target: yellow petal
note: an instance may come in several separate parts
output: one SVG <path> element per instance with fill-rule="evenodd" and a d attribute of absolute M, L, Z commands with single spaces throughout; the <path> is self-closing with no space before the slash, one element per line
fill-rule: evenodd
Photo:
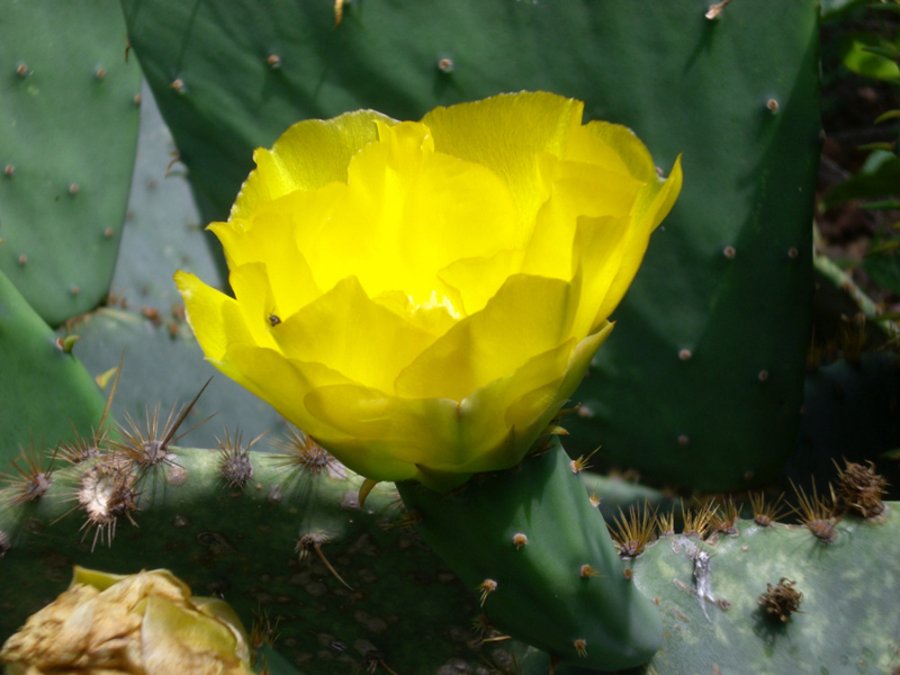
<path fill-rule="evenodd" d="M 571 338 L 556 347 L 535 356 L 509 375 L 498 379 L 471 393 L 459 405 L 459 421 L 458 444 L 465 453 L 453 458 L 456 464 L 450 464 L 438 456 L 428 463 L 429 468 L 442 471 L 453 471 L 469 473 L 496 470 L 516 464 L 531 447 L 540 431 L 558 411 L 558 407 L 550 409 L 559 395 L 559 387 L 576 339 Z"/>
<path fill-rule="evenodd" d="M 682 182 L 680 155 L 676 160 L 666 182 L 648 185 L 639 197 L 632 216 L 633 220 L 627 231 L 625 240 L 620 248 L 621 254 L 619 270 L 597 311 L 597 323 L 610 315 L 619 303 L 633 280 L 646 251 L 650 235 L 668 214 L 680 193 Z"/>
<path fill-rule="evenodd" d="M 230 355 L 235 349 L 254 344 L 255 340 L 252 332 L 246 324 L 244 311 L 234 299 L 204 284 L 194 275 L 180 271 L 175 273 L 175 280 L 185 305 L 186 318 L 207 360 L 222 373 L 231 379 L 248 388 L 248 381 L 240 367 L 231 360 Z M 255 393 L 265 400 L 266 397 L 251 389 Z"/>
<path fill-rule="evenodd" d="M 376 123 L 393 124 L 393 120 L 375 111 L 363 110 L 344 114 L 329 120 L 306 120 L 293 125 L 276 141 L 271 150 L 257 149 L 253 156 L 257 166 L 245 182 L 231 212 L 230 219 L 250 217 L 261 204 L 297 190 L 310 191 L 334 181 L 345 182 L 347 167 L 352 156 L 360 149 L 377 138 Z"/>
<path fill-rule="evenodd" d="M 541 177 L 538 158 L 545 153 L 561 156 L 566 146 L 569 134 L 580 126 L 584 105 L 579 101 L 543 92 L 523 92 L 516 94 L 503 94 L 475 102 L 436 108 L 421 120 L 433 131 L 435 149 L 485 166 L 501 177 L 508 185 L 526 226 L 530 228 L 532 216 L 548 194 Z"/>
<path fill-rule="evenodd" d="M 591 217 L 612 216 L 623 216 L 629 212 L 642 183 L 636 180 L 586 164 L 571 162 L 558 162 L 553 179 L 553 194 L 551 198 L 558 203 L 560 209 L 565 208 L 565 212 L 572 217 L 585 216 Z"/>
<path fill-rule="evenodd" d="M 577 302 L 568 283 L 557 280 L 517 274 L 510 278 L 481 311 L 464 319 L 420 355 L 397 379 L 396 391 L 402 396 L 449 398 L 459 400 L 496 379 L 507 376 L 534 356 L 554 348 L 571 337 L 569 331 Z"/>
<path fill-rule="evenodd" d="M 441 289 L 446 302 L 437 302 L 437 293 L 435 293 L 435 303 L 415 304 L 406 293 L 399 290 L 388 291 L 372 298 L 372 301 L 384 307 L 395 314 L 403 318 L 416 328 L 429 334 L 436 338 L 448 331 L 459 319 L 457 308 L 463 308 L 463 303 L 461 297 L 453 288 L 447 286 Z"/>
<path fill-rule="evenodd" d="M 316 436 L 340 461 L 353 470 L 373 480 L 402 480 L 419 477 L 418 463 L 428 466 L 434 461 L 454 464 L 465 450 L 454 438 L 458 430 L 457 417 L 457 403 L 448 399 L 404 399 L 358 385 L 348 384 L 315 388 L 305 396 L 304 403 L 319 425 L 333 428 L 335 433 Z"/>
<path fill-rule="evenodd" d="M 581 382 L 597 349 L 611 332 L 612 324 L 606 324 L 597 332 L 573 345 L 574 339 L 532 359 L 509 377 L 493 382 L 465 399 L 460 407 L 460 442 L 464 448 L 482 448 L 477 452 L 472 451 L 465 464 L 454 467 L 435 465 L 436 469 L 460 471 L 470 473 L 496 470 L 513 466 L 528 452 Z"/>
<path fill-rule="evenodd" d="M 413 478 L 439 489 L 448 489 L 472 473 L 507 468 L 521 460 L 580 382 L 597 348 L 610 332 L 612 325 L 607 323 L 602 330 L 574 345 L 572 340 L 532 359 L 509 377 L 493 382 L 459 402 L 435 398 L 401 398 L 356 385 L 339 385 L 317 388 L 306 394 L 305 405 L 318 421 L 339 431 L 344 437 L 318 439 L 351 469 L 376 480 L 401 480 Z"/>
<path fill-rule="evenodd" d="M 569 356 L 569 361 L 559 384 L 556 398 L 550 409 L 554 413 L 548 417 L 542 418 L 537 422 L 542 429 L 550 422 L 565 402 L 569 400 L 583 380 L 598 349 L 611 333 L 615 325 L 610 322 L 605 322 L 599 325 L 598 329 L 576 344 Z M 535 402 L 532 395 L 524 397 L 512 406 L 507 414 L 507 419 L 513 424 L 521 428 L 525 427 L 534 412 Z"/>
<path fill-rule="evenodd" d="M 442 293 L 437 272 L 460 257 L 491 255 L 521 239 L 509 190 L 499 178 L 483 167 L 431 150 L 429 129 L 422 124 L 404 123 L 391 127 L 382 127 L 383 138 L 359 151 L 352 159 L 348 171 L 348 192 L 327 227 L 310 234 L 302 233 L 299 244 L 313 267 L 314 276 L 322 288 L 328 288 L 342 278 L 356 275 L 371 298 L 392 290 L 403 289 L 415 304 L 429 304 L 433 292 Z"/>
<path fill-rule="evenodd" d="M 329 292 L 271 329 L 271 333 L 288 357 L 321 363 L 362 385 L 392 393 L 396 375 L 434 341 L 434 336 L 416 327 L 382 306 L 370 300 L 354 276 L 341 281 Z"/>
<path fill-rule="evenodd" d="M 577 339 L 572 338 L 560 346 L 533 359 L 520 368 L 505 382 L 500 400 L 504 402 L 505 408 L 495 419 L 501 419 L 508 428 L 515 428 L 521 433 L 537 422 L 542 429 L 550 420 L 539 422 L 545 415 L 555 416 L 560 406 L 556 405 L 557 399 L 560 404 L 567 399 L 571 392 L 560 392 L 560 385 L 569 366 L 569 362 Z"/>
<path fill-rule="evenodd" d="M 628 127 L 603 121 L 592 121 L 573 130 L 570 142 L 566 148 L 565 159 L 603 167 L 605 171 L 629 175 L 643 182 L 655 181 L 657 177 L 654 161 L 646 147 Z"/>
<path fill-rule="evenodd" d="M 208 359 L 215 362 L 222 360 L 230 345 L 253 342 L 252 336 L 245 323 L 243 313 L 234 299 L 205 284 L 195 275 L 178 270 L 174 275 L 174 279 L 185 305 L 186 317 L 203 351 Z"/>
<path fill-rule="evenodd" d="M 194 610 L 151 595 L 146 601 L 146 608 L 141 631 L 142 665 L 146 672 L 164 673 L 169 672 L 219 673 L 233 675 L 252 673 L 251 669 L 238 655 L 241 646 L 232 630 L 225 624 Z"/>
<path fill-rule="evenodd" d="M 252 218 L 231 220 L 227 223 L 214 223 L 209 228 L 222 243 L 229 269 L 253 262 L 265 262 L 279 309 L 284 314 L 292 313 L 320 294 L 323 289 L 314 276 L 308 262 L 308 257 L 319 232 L 333 221 L 334 213 L 345 200 L 346 186 L 335 183 L 311 192 L 294 192 L 259 207 Z M 324 291 L 334 285 L 332 279 Z"/>
<path fill-rule="evenodd" d="M 255 261 L 232 269 L 229 279 L 237 304 L 243 313 L 244 323 L 252 336 L 254 343 L 262 346 L 275 347 L 275 342 L 271 334 L 272 324 L 276 318 L 280 319 L 279 308 L 269 282 L 266 265 Z"/>
<path fill-rule="evenodd" d="M 280 414 L 316 439 L 346 440 L 338 430 L 324 423 L 311 414 L 304 403 L 304 398 L 308 392 L 320 387 L 353 384 L 350 380 L 322 364 L 287 358 L 278 351 L 248 344 L 231 345 L 223 361 L 230 369 L 229 376 L 277 410 Z M 222 369 L 221 363 L 213 364 Z"/>
<path fill-rule="evenodd" d="M 651 193 L 653 198 L 645 202 L 645 209 L 637 211 L 637 216 L 648 220 L 650 229 L 654 229 L 662 222 L 672 209 L 681 191 L 683 180 L 681 160 L 680 154 L 675 161 L 667 179 L 663 182 L 656 181 L 656 189 Z"/>
<path fill-rule="evenodd" d="M 521 269 L 525 273 L 571 280 L 577 268 L 577 261 L 573 261 L 573 241 L 580 218 L 605 218 L 610 217 L 627 218 L 644 184 L 627 174 L 616 173 L 585 164 L 569 161 L 549 164 L 545 170 L 552 187 L 551 195 L 537 214 L 535 228 Z M 612 258 L 615 254 L 610 250 L 600 252 L 603 258 Z"/>
<path fill-rule="evenodd" d="M 438 273 L 439 278 L 460 297 L 459 308 L 460 315 L 466 316 L 482 310 L 509 277 L 520 272 L 524 255 L 522 250 L 503 250 L 491 256 L 483 257 L 466 257 L 454 261 Z"/>
<path fill-rule="evenodd" d="M 539 417 L 535 415 L 546 400 L 538 397 L 539 390 L 528 393 L 512 404 L 507 414 L 508 424 L 520 428 L 527 428 L 528 420 L 537 419 L 540 430 L 546 427 L 565 402 L 569 400 L 583 380 L 594 356 L 599 347 L 611 334 L 614 324 L 606 321 L 598 330 L 577 343 L 569 355 L 569 360 L 563 375 L 556 387 L 555 397 L 544 415 Z"/>
<path fill-rule="evenodd" d="M 608 316 L 604 308 L 612 305 L 610 290 L 623 267 L 636 269 L 645 250 L 649 237 L 649 230 L 640 236 L 634 231 L 629 217 L 579 218 L 571 251 L 575 283 L 580 289 L 582 299 L 573 330 L 578 335 L 590 333 L 595 327 L 595 323 L 605 321 Z"/>
<path fill-rule="evenodd" d="M 322 422 L 340 429 L 346 440 L 320 440 L 337 458 L 354 471 L 375 480 L 417 480 L 435 489 L 446 490 L 464 482 L 473 471 L 505 468 L 514 464 L 507 459 L 514 456 L 522 458 L 531 444 L 516 444 L 516 436 L 495 420 L 485 416 L 491 409 L 481 409 L 470 401 L 457 402 L 446 399 L 411 399 L 388 396 L 375 390 L 353 385 L 338 386 L 315 389 L 306 396 L 306 407 Z M 478 435 L 478 430 L 488 430 L 489 436 Z"/>

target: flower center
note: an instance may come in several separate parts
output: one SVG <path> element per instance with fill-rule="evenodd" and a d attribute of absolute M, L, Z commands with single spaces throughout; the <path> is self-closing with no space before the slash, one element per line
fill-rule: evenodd
<path fill-rule="evenodd" d="M 449 297 L 443 294 L 439 295 L 437 290 L 432 289 L 430 297 L 422 302 L 418 301 L 413 295 L 407 295 L 407 299 L 415 311 L 422 310 L 430 310 L 442 308 L 455 320 L 462 319 L 462 314 L 458 311 Z"/>

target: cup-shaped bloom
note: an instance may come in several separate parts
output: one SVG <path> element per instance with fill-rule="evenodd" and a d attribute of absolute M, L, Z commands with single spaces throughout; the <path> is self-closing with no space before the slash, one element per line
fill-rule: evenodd
<path fill-rule="evenodd" d="M 582 102 L 542 92 L 501 95 L 475 102 L 434 109 L 418 122 L 399 122 L 373 111 L 352 112 L 327 121 L 309 120 L 294 124 L 272 146 L 255 152 L 256 167 L 244 184 L 227 221 L 210 225 L 224 247 L 234 298 L 221 293 L 187 272 L 175 274 L 189 320 L 208 361 L 269 403 L 357 472 L 375 480 L 415 479 L 438 488 L 460 483 L 473 473 L 507 468 L 519 462 L 577 387 L 596 349 L 612 329 L 608 319 L 635 275 L 652 232 L 670 210 L 681 188 L 680 163 L 662 181 L 645 146 L 625 127 L 598 121 L 582 124 Z"/>
<path fill-rule="evenodd" d="M 252 673 L 248 640 L 240 621 L 230 606 L 218 599 L 193 597 L 189 588 L 167 570 L 144 571 L 131 575 L 118 575 L 76 567 L 72 584 L 57 599 L 31 616 L 20 630 L 8 639 L 0 653 L 0 663 L 7 664 L 7 672 L 32 674 L 70 672 L 87 673 L 205 673 L 223 675 L 248 675 Z"/>

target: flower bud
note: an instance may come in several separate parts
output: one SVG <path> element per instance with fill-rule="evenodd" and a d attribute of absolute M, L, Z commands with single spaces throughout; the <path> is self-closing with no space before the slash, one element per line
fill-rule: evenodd
<path fill-rule="evenodd" d="M 0 652 L 0 659 L 11 675 L 65 672 L 94 673 L 188 673 L 240 675 L 252 673 L 247 636 L 237 616 L 224 601 L 210 598 L 194 598 L 186 585 L 167 570 L 144 571 L 131 575 L 118 575 L 76 567 L 72 585 L 51 603 L 31 616 L 20 630 L 8 639 Z"/>

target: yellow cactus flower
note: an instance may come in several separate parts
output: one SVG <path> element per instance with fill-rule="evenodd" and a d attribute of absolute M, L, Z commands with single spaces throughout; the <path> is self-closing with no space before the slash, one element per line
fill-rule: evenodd
<path fill-rule="evenodd" d="M 184 272 L 175 274 L 190 323 L 209 362 L 266 401 L 357 472 L 373 480 L 415 479 L 436 488 L 450 488 L 474 473 L 511 467 L 523 458 L 580 382 L 595 351 L 612 329 L 608 319 L 634 277 L 653 231 L 671 208 L 682 186 L 679 161 L 663 182 L 645 146 L 625 127 L 598 121 L 582 124 L 582 102 L 540 92 L 509 94 L 433 110 L 418 122 L 399 122 L 373 111 L 352 112 L 327 121 L 305 120 L 289 128 L 271 148 L 255 151 L 256 168 L 245 182 L 227 221 L 210 225 L 224 247 L 233 299 Z"/>
<path fill-rule="evenodd" d="M 252 673 L 248 640 L 239 618 L 225 602 L 217 599 L 192 597 L 190 589 L 167 570 L 144 571 L 131 575 L 118 575 L 76 567 L 72 583 L 57 599 L 30 617 L 22 628 L 7 640 L 0 652 L 0 663 L 6 663 L 9 675 L 70 672 L 104 674 L 125 673 L 197 673 L 213 675 L 248 675 Z"/>

